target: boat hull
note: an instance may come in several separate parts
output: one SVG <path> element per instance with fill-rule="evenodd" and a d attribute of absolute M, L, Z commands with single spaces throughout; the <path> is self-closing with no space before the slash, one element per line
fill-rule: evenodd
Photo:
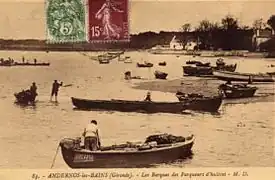
<path fill-rule="evenodd" d="M 158 79 L 166 79 L 168 75 L 167 73 L 159 72 L 155 72 L 155 78 Z"/>
<path fill-rule="evenodd" d="M 152 113 L 173 113 L 177 114 L 181 113 L 185 110 L 203 111 L 210 112 L 217 112 L 222 102 L 222 98 L 220 97 L 200 99 L 191 99 L 179 102 L 160 102 L 140 101 L 136 101 L 114 100 L 93 100 L 81 99 L 72 97 L 72 102 L 75 107 L 79 109 L 90 110 L 101 110 L 114 111 L 129 112 Z"/>
<path fill-rule="evenodd" d="M 192 76 L 208 75 L 212 75 L 213 71 L 214 70 L 210 67 L 205 67 L 201 66 L 197 67 L 189 66 L 183 66 L 183 70 L 184 74 Z"/>
<path fill-rule="evenodd" d="M 229 99 L 240 98 L 244 98 L 253 97 L 258 88 L 254 87 L 234 87 L 233 85 L 233 87 L 225 85 L 222 85 L 219 87 L 220 91 L 221 89 L 223 93 L 225 97 L 225 98 Z"/>
<path fill-rule="evenodd" d="M 193 139 L 184 142 L 172 144 L 168 146 L 159 148 L 154 148 L 145 150 L 113 151 L 98 151 L 78 150 L 74 150 L 66 147 L 60 143 L 62 155 L 64 160 L 69 167 L 74 168 L 129 168 L 148 167 L 155 164 L 162 163 L 167 163 L 179 159 L 183 159 L 193 154 L 191 150 L 194 143 L 194 137 Z"/>
<path fill-rule="evenodd" d="M 250 77 L 252 81 L 253 82 L 274 82 L 275 80 L 273 76 L 267 74 L 263 75 L 254 74 L 244 73 L 231 72 L 219 71 L 214 71 L 213 74 L 215 77 L 221 80 L 228 81 L 233 81 L 248 82 Z"/>

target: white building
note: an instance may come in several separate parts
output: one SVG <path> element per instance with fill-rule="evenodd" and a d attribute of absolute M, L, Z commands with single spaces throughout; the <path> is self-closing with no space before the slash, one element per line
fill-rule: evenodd
<path fill-rule="evenodd" d="M 274 31 L 275 30 L 265 29 L 257 29 L 254 34 L 252 38 L 252 43 L 254 47 L 256 50 L 260 50 L 259 48 L 260 44 L 267 41 L 275 34 Z"/>

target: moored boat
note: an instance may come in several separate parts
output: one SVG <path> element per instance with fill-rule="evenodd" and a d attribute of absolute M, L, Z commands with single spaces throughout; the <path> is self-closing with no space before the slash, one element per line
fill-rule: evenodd
<path fill-rule="evenodd" d="M 209 67 L 210 65 L 210 63 L 209 62 L 205 63 L 204 63 L 200 61 L 194 61 L 190 60 L 185 63 L 187 64 L 193 64 L 197 66 Z"/>
<path fill-rule="evenodd" d="M 199 107 L 198 106 L 204 107 L 206 109 L 212 109 L 212 110 L 216 109 L 216 111 L 218 110 L 221 105 L 222 101 L 222 96 L 220 95 L 211 97 L 207 97 L 200 94 L 194 94 L 196 93 L 187 94 L 179 91 L 176 93 L 176 97 L 180 100 L 179 101 L 186 104 L 187 103 L 195 107 L 195 106 Z"/>
<path fill-rule="evenodd" d="M 200 111 L 209 112 L 217 112 L 222 102 L 222 98 L 220 97 L 207 98 L 195 99 L 190 99 L 185 101 L 175 102 L 164 102 L 142 101 L 119 100 L 111 100 L 93 100 L 76 98 L 72 97 L 72 102 L 74 106 L 78 109 L 89 110 L 101 110 L 114 111 L 129 112 L 152 113 L 170 113 L 179 114 L 186 110 Z"/>
<path fill-rule="evenodd" d="M 83 146 L 80 145 L 81 141 L 79 137 L 74 139 L 68 138 L 62 139 L 59 144 L 61 147 L 61 152 L 64 160 L 69 167 L 74 168 L 125 168 L 146 167 L 160 163 L 166 163 L 170 162 L 174 160 L 183 159 L 192 155 L 192 147 L 194 143 L 195 137 L 192 135 L 188 137 L 175 136 L 166 134 L 161 135 L 155 135 L 147 137 L 145 143 L 137 144 L 128 142 L 124 144 L 119 145 L 115 145 L 107 147 L 101 147 L 100 150 L 95 151 L 85 150 Z"/>
<path fill-rule="evenodd" d="M 212 67 L 196 66 L 183 66 L 182 65 L 184 74 L 192 76 L 197 76 L 212 75 L 213 70 Z"/>
<path fill-rule="evenodd" d="M 166 62 L 164 60 L 163 62 L 159 62 L 158 65 L 161 66 L 166 66 Z"/>
<path fill-rule="evenodd" d="M 37 94 L 30 93 L 32 92 L 29 90 L 24 91 L 24 90 L 18 93 L 15 93 L 14 95 L 16 99 L 16 103 L 21 104 L 27 105 L 29 104 L 33 104 L 35 101 Z"/>
<path fill-rule="evenodd" d="M 236 72 L 220 71 L 214 71 L 213 74 L 215 77 L 221 80 L 228 81 L 237 81 L 250 82 L 248 81 L 257 82 L 274 82 L 275 80 L 274 76 L 273 76 L 270 74 L 261 74 L 243 73 Z"/>
<path fill-rule="evenodd" d="M 31 63 L 25 62 L 27 63 L 21 63 L 15 62 L 14 65 L 17 66 L 48 66 L 51 64 L 49 63 Z"/>
<path fill-rule="evenodd" d="M 168 73 L 157 71 L 156 70 L 154 74 L 156 79 L 166 79 L 168 75 Z"/>
<path fill-rule="evenodd" d="M 219 88 L 222 92 L 226 99 L 227 98 L 240 98 L 253 97 L 255 93 L 258 88 L 256 87 L 252 87 L 248 86 L 245 84 L 221 84 L 219 87 Z"/>
<path fill-rule="evenodd" d="M 143 64 L 141 63 L 137 63 L 137 67 L 153 67 L 153 64 L 148 62 L 144 62 Z"/>

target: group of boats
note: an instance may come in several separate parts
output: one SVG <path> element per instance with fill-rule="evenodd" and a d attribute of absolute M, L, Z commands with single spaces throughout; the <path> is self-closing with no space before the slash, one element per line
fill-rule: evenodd
<path fill-rule="evenodd" d="M 231 65 L 226 65 L 223 61 L 222 59 L 218 59 L 216 63 L 216 66 L 211 66 L 209 62 L 205 63 L 203 63 L 199 61 L 187 61 L 186 64 L 188 65 L 184 66 L 183 65 L 183 70 L 184 74 L 191 76 L 212 76 L 214 72 L 215 71 L 219 70 L 222 71 L 226 71 L 233 72 L 236 70 L 237 66 L 237 64 Z"/>
<path fill-rule="evenodd" d="M 9 58 L 8 60 L 4 60 L 2 57 L 0 60 L 0 66 L 8 67 L 17 66 L 48 66 L 51 64 L 49 63 L 42 62 L 42 63 L 37 62 L 36 58 L 35 60 L 34 58 L 33 63 L 27 62 L 29 61 L 25 62 L 24 60 L 21 62 L 15 62 L 13 59 Z"/>
<path fill-rule="evenodd" d="M 151 114 L 154 113 L 164 113 L 181 114 L 188 110 L 200 112 L 205 112 L 216 113 L 220 108 L 224 99 L 231 98 L 244 98 L 253 96 L 258 88 L 245 84 L 232 84 L 231 81 L 256 82 L 274 82 L 271 74 L 257 74 L 238 73 L 234 72 L 237 65 L 227 65 L 220 60 L 216 62 L 216 66 L 212 67 L 209 63 L 204 63 L 196 61 L 188 61 L 187 65 L 195 65 L 195 68 L 199 69 L 195 75 L 211 75 L 227 82 L 218 86 L 217 89 L 218 93 L 214 96 L 205 96 L 201 94 L 192 93 L 190 94 L 179 91 L 175 93 L 177 100 L 171 102 L 163 101 L 153 101 L 145 99 L 143 100 L 133 100 L 111 99 L 107 100 L 93 99 L 88 99 L 77 97 L 71 97 L 71 101 L 74 108 L 79 110 L 131 112 Z M 195 139 L 194 135 L 185 137 L 168 134 L 159 134 L 148 136 L 144 142 L 127 142 L 123 144 L 107 146 L 101 146 L 97 151 L 86 150 L 80 138 L 65 138 L 60 141 L 59 146 L 61 149 L 62 156 L 67 165 L 72 168 L 112 168 L 147 167 L 153 164 L 170 162 L 174 160 L 183 159 L 192 155 L 192 149 Z M 27 91 L 23 91 L 14 95 L 19 103 L 25 103 L 34 102 L 37 95 L 33 95 Z M 154 74 L 157 79 L 166 79 L 167 73 L 155 70 Z M 152 63 L 144 62 L 146 63 L 137 63 L 137 67 L 153 67 Z M 129 71 L 124 73 L 126 79 L 132 79 L 131 72 Z M 109 60 L 120 55 L 116 53 L 114 54 L 109 54 Z M 167 62 L 159 62 L 158 66 L 165 66 Z M 106 57 L 100 56 L 103 60 Z"/>

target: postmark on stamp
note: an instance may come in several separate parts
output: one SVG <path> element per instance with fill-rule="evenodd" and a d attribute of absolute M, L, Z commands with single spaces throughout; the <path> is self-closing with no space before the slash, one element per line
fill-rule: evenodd
<path fill-rule="evenodd" d="M 46 23 L 47 33 L 47 42 L 50 43 L 75 42 L 82 42 L 87 41 L 86 31 L 85 14 L 85 4 L 84 0 L 46 0 L 46 19 L 47 25 Z"/>
<path fill-rule="evenodd" d="M 87 9 L 88 13 L 88 38 L 89 42 L 110 42 L 129 41 L 129 33 L 128 0 L 88 0 L 88 5 Z"/>

